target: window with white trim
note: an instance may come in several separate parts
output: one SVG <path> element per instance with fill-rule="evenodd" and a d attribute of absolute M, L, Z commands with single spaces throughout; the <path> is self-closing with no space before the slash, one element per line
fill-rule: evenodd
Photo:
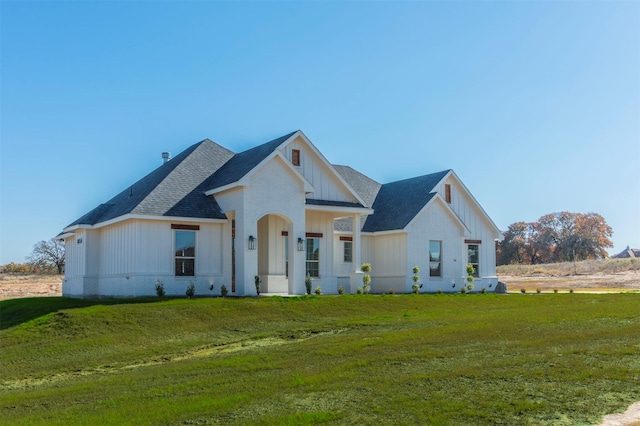
<path fill-rule="evenodd" d="M 474 269 L 473 276 L 478 277 L 480 276 L 479 271 L 479 244 L 468 244 L 468 264 L 472 265 Z"/>
<path fill-rule="evenodd" d="M 306 242 L 306 274 L 312 277 L 319 277 L 319 238 L 311 238 L 307 237 Z"/>
<path fill-rule="evenodd" d="M 431 240 L 433 241 L 429 241 L 429 273 L 430 277 L 442 277 L 442 259 L 441 255 L 442 247 L 442 241 L 435 241 Z"/>
<path fill-rule="evenodd" d="M 175 251 L 175 276 L 195 276 L 195 254 L 196 232 L 189 230 L 175 230 Z"/>
<path fill-rule="evenodd" d="M 352 241 L 343 241 L 343 261 L 346 263 L 352 263 L 353 259 L 353 249 L 352 251 L 353 246 Z"/>

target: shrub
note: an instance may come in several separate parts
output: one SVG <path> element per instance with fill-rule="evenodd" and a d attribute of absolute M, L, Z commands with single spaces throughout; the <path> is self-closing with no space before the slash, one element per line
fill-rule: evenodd
<path fill-rule="evenodd" d="M 365 294 L 369 293 L 370 289 L 371 278 L 369 274 L 371 270 L 371 264 L 367 263 L 363 263 L 361 266 L 361 271 L 364 273 L 363 278 L 363 291 Z"/>
<path fill-rule="evenodd" d="M 418 274 L 419 274 L 420 270 L 418 266 L 417 265 L 412 268 L 413 275 L 412 279 L 413 281 L 412 290 L 414 294 L 419 294 L 419 289 L 423 286 L 419 285 L 420 278 Z"/>
<path fill-rule="evenodd" d="M 228 291 L 227 287 L 223 284 L 221 287 L 221 295 L 222 297 L 226 297 L 228 293 Z"/>
<path fill-rule="evenodd" d="M 159 297 L 163 297 L 165 296 L 165 292 L 163 282 L 162 280 L 158 279 L 156 285 L 155 284 L 156 295 Z"/>
<path fill-rule="evenodd" d="M 483 294 L 486 294 L 487 292 L 486 288 L 483 287 L 481 290 L 482 295 Z"/>
<path fill-rule="evenodd" d="M 572 288 L 570 290 L 569 288 L 569 293 L 573 293 L 574 292 Z"/>
<path fill-rule="evenodd" d="M 190 282 L 190 284 L 187 288 L 185 293 L 188 298 L 192 298 L 195 294 L 195 286 L 193 282 Z"/>
<path fill-rule="evenodd" d="M 357 290 L 357 294 L 363 294 L 363 290 L 362 287 L 358 287 Z"/>
<path fill-rule="evenodd" d="M 338 288 L 338 293 L 339 295 L 343 295 L 345 292 L 345 291 L 342 285 L 341 284 Z"/>
<path fill-rule="evenodd" d="M 466 294 L 467 292 L 467 288 L 463 286 L 461 289 L 461 293 L 463 294 Z"/>
<path fill-rule="evenodd" d="M 539 289 L 536 289 L 536 291 L 539 295 L 541 293 L 541 289 L 537 288 Z"/>
<path fill-rule="evenodd" d="M 388 293 L 392 295 L 395 294 L 395 290 L 394 288 L 390 288 L 388 292 Z"/>
<path fill-rule="evenodd" d="M 443 291 L 440 287 L 437 291 L 438 294 L 443 294 Z"/>
<path fill-rule="evenodd" d="M 554 293 L 558 293 L 558 289 L 554 289 L 553 291 Z"/>
<path fill-rule="evenodd" d="M 312 280 L 309 273 L 307 273 L 305 280 L 305 282 L 306 294 L 310 295 L 311 294 L 312 284 Z"/>
<path fill-rule="evenodd" d="M 321 288 L 322 287 L 318 286 L 314 289 L 316 290 L 314 291 L 316 295 L 318 295 L 322 294 Z"/>
<path fill-rule="evenodd" d="M 523 288 L 521 288 L 520 292 L 523 294 L 527 293 L 525 292 L 527 291 Z"/>
<path fill-rule="evenodd" d="M 470 283 L 466 286 L 467 291 L 471 292 L 472 291 L 474 290 L 474 285 Z"/>

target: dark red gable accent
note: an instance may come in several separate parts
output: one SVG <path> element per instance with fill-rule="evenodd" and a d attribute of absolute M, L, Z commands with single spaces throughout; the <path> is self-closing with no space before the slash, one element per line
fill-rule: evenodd
<path fill-rule="evenodd" d="M 300 166 L 300 150 L 296 149 L 292 149 L 292 164 L 295 166 Z"/>
<path fill-rule="evenodd" d="M 171 229 L 182 230 L 200 230 L 200 226 L 198 225 L 193 225 L 175 224 L 171 224 Z"/>
<path fill-rule="evenodd" d="M 352 241 L 353 239 L 353 237 L 345 236 L 340 236 L 340 241 Z"/>
<path fill-rule="evenodd" d="M 282 231 L 281 234 L 283 236 L 288 236 L 288 231 Z"/>
<path fill-rule="evenodd" d="M 483 242 L 480 240 L 471 240 L 465 239 L 465 244 L 480 244 Z"/>
<path fill-rule="evenodd" d="M 317 233 L 307 232 L 306 235 L 307 238 L 323 238 L 323 234 L 321 233 Z"/>

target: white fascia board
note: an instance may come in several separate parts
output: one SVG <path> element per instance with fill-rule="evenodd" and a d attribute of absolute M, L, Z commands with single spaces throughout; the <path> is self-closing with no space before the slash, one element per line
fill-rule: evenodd
<path fill-rule="evenodd" d="M 331 206 L 317 205 L 309 204 L 305 204 L 305 211 L 317 211 L 334 212 L 342 214 L 352 214 L 369 215 L 373 213 L 373 210 L 365 207 L 349 207 Z"/>
<path fill-rule="evenodd" d="M 94 227 L 93 225 L 81 224 L 77 225 L 73 225 L 63 229 L 63 232 L 66 233 L 79 230 L 86 229 L 93 229 Z"/>
<path fill-rule="evenodd" d="M 62 231 L 69 232 L 78 229 L 97 229 L 101 228 L 129 220 L 149 220 L 169 222 L 205 223 L 218 223 L 223 224 L 229 221 L 226 219 L 217 219 L 197 218 L 185 217 L 163 216 L 158 216 L 134 214 L 126 214 L 107 221 L 101 222 L 94 225 L 83 225 L 70 227 Z"/>
<path fill-rule="evenodd" d="M 75 235 L 75 233 L 71 232 L 66 232 L 56 236 L 55 239 L 63 241 L 64 240 Z"/>
<path fill-rule="evenodd" d="M 242 180 L 236 182 L 219 187 L 209 190 L 204 193 L 206 196 L 210 196 L 234 189 L 247 186 L 246 184 L 242 183 L 243 179 L 240 179 Z"/>
<path fill-rule="evenodd" d="M 451 171 L 441 180 L 445 180 L 448 176 L 452 175 L 460 185 L 463 189 L 468 197 L 472 200 L 477 208 L 484 217 L 487 222 L 493 227 L 497 234 L 497 238 L 501 240 L 503 236 L 501 232 L 490 217 L 482 207 L 480 203 L 476 199 L 453 170 L 449 170 Z"/>
<path fill-rule="evenodd" d="M 360 204 L 367 205 L 367 204 L 357 193 L 342 177 L 335 169 L 333 166 L 315 146 L 306 136 L 303 132 L 299 130 L 294 136 L 300 136 L 305 142 L 308 146 L 320 159 L 329 169 L 340 182 L 341 182 Z"/>

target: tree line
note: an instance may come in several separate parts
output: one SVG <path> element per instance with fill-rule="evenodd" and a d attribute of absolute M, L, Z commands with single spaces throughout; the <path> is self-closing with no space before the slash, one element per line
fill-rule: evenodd
<path fill-rule="evenodd" d="M 65 260 L 65 247 L 62 241 L 53 238 L 47 241 L 42 240 L 35 244 L 32 253 L 27 257 L 26 262 L 21 264 L 12 262 L 3 266 L 1 272 L 5 273 L 20 274 L 61 274 L 64 272 Z"/>
<path fill-rule="evenodd" d="M 497 244 L 497 265 L 516 264 L 536 264 L 606 258 L 608 254 L 605 249 L 614 245 L 610 239 L 613 231 L 602 216 L 596 213 L 584 213 L 558 212 L 544 215 L 535 222 L 518 222 L 511 224 L 503 234 L 505 238 Z"/>

